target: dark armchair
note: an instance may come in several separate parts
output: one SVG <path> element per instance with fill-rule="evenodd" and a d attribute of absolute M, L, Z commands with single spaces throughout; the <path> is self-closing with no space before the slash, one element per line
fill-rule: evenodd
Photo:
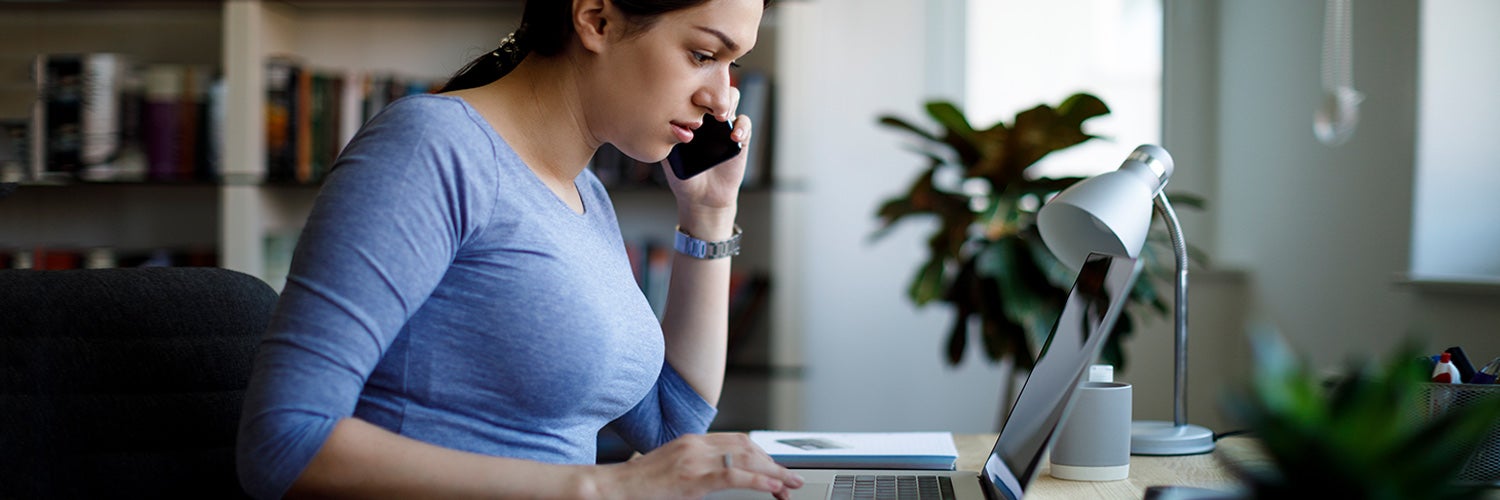
<path fill-rule="evenodd" d="M 234 468 L 234 444 L 242 397 L 248 383 L 254 349 L 269 320 L 277 295 L 266 283 L 248 275 L 217 268 L 140 268 L 54 271 L 0 270 L 0 478 L 0 498 L 106 497 L 197 498 L 243 497 Z"/>

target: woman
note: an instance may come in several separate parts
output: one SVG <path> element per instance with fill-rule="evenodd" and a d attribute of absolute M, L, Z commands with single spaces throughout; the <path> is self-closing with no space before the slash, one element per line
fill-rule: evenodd
<path fill-rule="evenodd" d="M 548 0 L 527 4 L 521 27 L 495 51 L 468 65 L 440 95 L 411 97 L 395 102 L 370 122 L 348 146 L 322 189 L 296 250 L 288 282 L 257 358 L 238 434 L 240 481 L 252 495 L 615 497 L 644 498 L 695 497 L 724 488 L 758 489 L 784 498 L 802 479 L 775 464 L 743 435 L 702 435 L 715 413 L 725 366 L 729 259 L 675 256 L 666 317 L 658 324 L 633 279 L 612 207 L 600 181 L 584 168 L 597 147 L 608 142 L 638 160 L 661 161 L 675 144 L 689 140 L 705 114 L 727 119 L 738 97 L 728 84 L 730 64 L 754 45 L 764 0 Z M 739 236 L 734 222 L 744 154 L 703 174 L 671 185 L 678 207 L 680 233 L 716 243 Z M 644 455 L 623 464 L 594 466 L 596 432 L 609 424 Z M 751 121 L 740 116 L 731 138 L 749 141 Z"/>

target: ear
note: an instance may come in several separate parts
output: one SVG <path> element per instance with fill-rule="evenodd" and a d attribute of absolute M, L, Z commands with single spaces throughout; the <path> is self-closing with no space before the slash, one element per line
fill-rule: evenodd
<path fill-rule="evenodd" d="M 613 14 L 612 10 L 613 6 L 608 0 L 574 0 L 572 14 L 573 25 L 582 45 L 586 50 L 597 53 L 604 51 L 608 41 L 607 30 L 615 29 L 612 22 Z"/>

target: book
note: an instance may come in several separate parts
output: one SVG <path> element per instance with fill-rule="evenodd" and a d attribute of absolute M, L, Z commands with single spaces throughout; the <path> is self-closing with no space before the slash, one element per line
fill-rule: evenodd
<path fill-rule="evenodd" d="M 296 151 L 294 126 L 295 122 L 294 118 L 297 102 L 295 69 L 301 64 L 297 60 L 279 56 L 270 58 L 266 61 L 265 76 L 265 88 L 266 94 L 265 111 L 267 176 L 267 180 L 282 182 L 292 181 L 295 177 Z"/>
<path fill-rule="evenodd" d="M 203 164 L 207 163 L 204 145 L 206 128 L 205 119 L 209 87 L 214 79 L 213 70 L 207 67 L 190 65 L 183 65 L 181 92 L 177 97 L 178 127 L 177 131 L 178 143 L 176 167 L 173 179 L 181 181 L 192 180 L 201 177 Z"/>
<path fill-rule="evenodd" d="M 958 454 L 951 432 L 899 432 L 883 433 L 861 432 L 797 432 L 764 430 L 750 432 L 751 440 L 769 454 L 776 463 L 789 468 L 954 470 Z"/>
<path fill-rule="evenodd" d="M 28 165 L 30 157 L 29 130 L 30 124 L 28 120 L 22 119 L 8 119 L 0 118 L 0 182 L 14 183 L 26 180 Z"/>
<path fill-rule="evenodd" d="M 312 183 L 313 132 L 312 127 L 312 72 L 308 67 L 297 66 L 292 69 L 293 87 L 293 99 L 295 103 L 292 108 L 291 121 L 291 132 L 293 148 L 293 168 L 294 180 L 301 183 Z"/>
<path fill-rule="evenodd" d="M 34 112 L 33 143 L 36 147 L 33 154 L 39 156 L 32 172 L 35 179 L 76 177 L 86 166 L 110 162 L 120 150 L 120 103 L 122 83 L 129 65 L 124 55 L 108 53 L 87 53 L 83 54 L 42 54 L 35 56 L 33 74 L 39 103 Z"/>
<path fill-rule="evenodd" d="M 188 71 L 185 65 L 169 64 L 155 64 L 146 68 L 144 77 L 145 89 L 142 132 L 145 143 L 145 151 L 148 164 L 148 175 L 151 180 L 167 181 L 180 179 L 183 156 L 185 150 L 183 132 L 185 114 L 183 96 Z"/>

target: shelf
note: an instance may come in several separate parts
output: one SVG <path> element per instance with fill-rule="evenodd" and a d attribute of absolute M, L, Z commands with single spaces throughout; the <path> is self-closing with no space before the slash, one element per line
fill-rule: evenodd
<path fill-rule="evenodd" d="M 52 0 L 48 1 L 26 0 L 0 0 L 0 10 L 24 9 L 53 10 L 75 12 L 87 9 L 95 10 L 110 9 L 188 9 L 217 10 L 221 7 L 218 2 L 198 0 Z"/>
<path fill-rule="evenodd" d="M 115 182 L 111 180 L 58 180 L 58 182 L 23 182 L 17 183 L 17 189 L 38 188 L 92 188 L 92 186 L 104 186 L 104 188 L 141 188 L 146 185 L 152 188 L 216 188 L 223 184 L 212 180 L 119 180 Z"/>
<path fill-rule="evenodd" d="M 1408 273 L 1398 276 L 1396 283 L 1423 292 L 1462 294 L 1500 295 L 1500 276 L 1484 275 L 1440 275 Z"/>
<path fill-rule="evenodd" d="M 280 3 L 305 11 L 324 10 L 414 10 L 429 11 L 433 9 L 445 9 L 469 11 L 502 9 L 519 11 L 525 4 L 524 0 L 352 0 L 280 0 Z"/>
<path fill-rule="evenodd" d="M 316 72 L 395 75 L 415 79 L 443 79 L 476 56 L 490 50 L 518 23 L 525 3 L 519 0 L 0 0 L 0 81 L 0 90 L 14 95 L 30 92 L 29 62 L 35 54 L 108 52 L 127 54 L 137 64 L 190 64 L 221 68 L 225 86 L 221 154 L 216 179 L 184 181 L 67 181 L 23 183 L 0 201 L 0 248 L 114 249 L 195 248 L 216 253 L 219 265 L 273 282 L 285 269 L 279 246 L 293 245 L 322 185 L 266 181 L 266 62 L 271 56 L 289 55 Z M 803 370 L 787 352 L 796 350 L 786 333 L 788 289 L 777 287 L 741 329 L 725 392 L 738 395 L 722 416 L 746 428 L 795 427 L 792 405 Z M 741 189 L 738 221 L 745 230 L 744 252 L 733 263 L 736 272 L 765 276 L 779 284 L 797 233 L 796 203 L 802 184 L 750 184 Z M 669 241 L 678 215 L 668 186 L 621 184 L 608 187 L 626 241 Z M 767 11 L 757 48 L 739 63 L 762 71 L 776 81 L 776 17 Z M 759 126 L 760 142 L 773 139 L 775 119 Z M 764 142 L 767 163 L 773 156 L 774 142 Z M 771 180 L 774 169 L 766 169 L 761 180 Z"/>

